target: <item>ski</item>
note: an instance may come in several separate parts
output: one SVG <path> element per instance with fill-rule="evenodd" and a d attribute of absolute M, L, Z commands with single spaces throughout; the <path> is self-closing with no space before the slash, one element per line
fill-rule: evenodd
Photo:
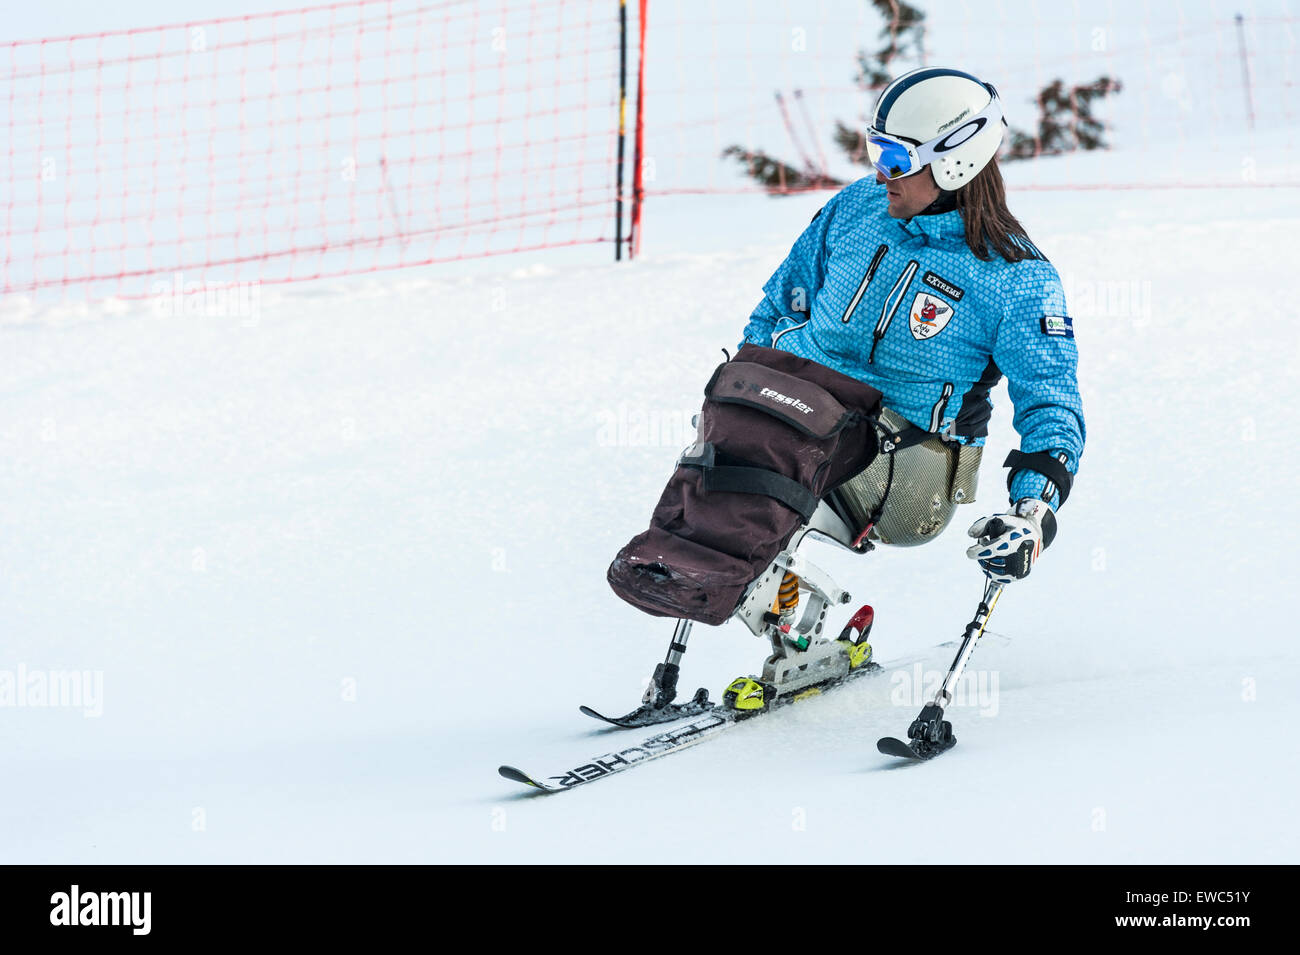
<path fill-rule="evenodd" d="M 580 765 L 546 777 L 535 777 L 507 764 L 497 770 L 502 777 L 527 785 L 546 793 L 564 792 L 575 787 L 634 767 L 655 758 L 687 748 L 718 734 L 740 721 L 726 715 L 727 711 L 717 710 L 687 724 L 647 738 L 636 744 L 591 758 Z"/>
<path fill-rule="evenodd" d="M 711 738 L 738 724 L 745 723 L 796 702 L 813 697 L 846 684 L 865 674 L 883 672 L 880 665 L 871 661 L 839 678 L 823 684 L 806 687 L 789 695 L 778 697 L 762 709 L 747 711 L 716 706 L 690 722 L 646 738 L 636 744 L 592 757 L 577 766 L 546 776 L 535 776 L 509 765 L 501 765 L 497 771 L 502 777 L 548 793 L 563 792 L 584 784 L 627 770 L 656 758 L 685 749 Z"/>
<path fill-rule="evenodd" d="M 914 741 L 910 744 L 893 737 L 885 737 L 878 740 L 877 749 L 882 754 L 914 761 L 923 761 L 931 759 L 955 745 L 956 739 L 952 738 L 949 746 L 942 748 L 931 748 L 921 746 L 922 741 Z"/>
<path fill-rule="evenodd" d="M 885 737 L 878 740 L 877 749 L 881 754 L 912 760 L 918 760 L 922 758 L 918 753 L 914 752 L 908 744 L 894 737 Z"/>

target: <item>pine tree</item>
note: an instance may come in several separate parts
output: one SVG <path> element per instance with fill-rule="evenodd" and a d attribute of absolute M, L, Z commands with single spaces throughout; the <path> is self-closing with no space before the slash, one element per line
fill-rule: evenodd
<path fill-rule="evenodd" d="M 1001 161 L 1031 159 L 1041 155 L 1056 155 L 1077 150 L 1090 150 L 1107 148 L 1103 139 L 1104 125 L 1092 115 L 1093 102 L 1122 89 L 1121 82 L 1103 75 L 1091 83 L 1068 87 L 1058 78 L 1041 90 L 1036 99 L 1039 110 L 1038 132 L 1033 135 L 1017 129 L 1010 130 L 1009 145 Z"/>

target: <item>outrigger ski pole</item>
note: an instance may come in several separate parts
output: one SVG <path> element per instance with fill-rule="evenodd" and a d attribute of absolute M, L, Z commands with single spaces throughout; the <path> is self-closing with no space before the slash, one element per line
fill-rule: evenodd
<path fill-rule="evenodd" d="M 621 727 L 637 727 L 672 721 L 701 714 L 713 708 L 715 704 L 709 700 L 707 688 L 700 688 L 689 702 L 682 704 L 675 703 L 680 664 L 692 626 L 692 620 L 682 618 L 677 621 L 665 661 L 657 664 L 652 679 L 647 687 L 640 707 L 620 717 L 608 717 L 585 705 L 579 707 L 582 714 Z"/>
<path fill-rule="evenodd" d="M 1005 585 L 988 580 L 975 617 L 967 626 L 961 645 L 944 681 L 933 701 L 924 707 L 908 729 L 909 743 L 889 736 L 878 740 L 877 747 L 882 754 L 914 760 L 928 760 L 953 747 L 956 743 L 951 723 L 943 719 L 944 707 L 953 699 L 953 691 L 960 679 Z"/>

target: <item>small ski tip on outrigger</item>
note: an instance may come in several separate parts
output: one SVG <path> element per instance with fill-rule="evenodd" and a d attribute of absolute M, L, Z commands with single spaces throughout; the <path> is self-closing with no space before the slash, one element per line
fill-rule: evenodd
<path fill-rule="evenodd" d="M 944 719 L 944 707 L 952 700 L 952 692 L 965 669 L 977 642 L 984 632 L 989 617 L 1005 585 L 988 580 L 985 585 L 984 594 L 974 619 L 968 624 L 957 654 L 943 683 L 932 702 L 924 706 L 908 730 L 909 743 L 889 736 L 878 739 L 877 750 L 884 755 L 915 761 L 926 761 L 952 748 L 957 741 L 950 722 Z"/>

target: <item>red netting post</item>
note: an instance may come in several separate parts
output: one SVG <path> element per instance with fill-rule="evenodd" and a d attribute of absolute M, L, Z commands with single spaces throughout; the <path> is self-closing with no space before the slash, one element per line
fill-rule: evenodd
<path fill-rule="evenodd" d="M 646 16 L 648 0 L 639 0 L 639 54 L 636 99 L 636 114 L 634 136 L 634 155 L 632 205 L 629 244 L 629 257 L 633 259 L 639 251 L 641 232 L 640 226 L 644 192 L 643 179 L 644 147 L 644 77 L 646 37 Z"/>
<path fill-rule="evenodd" d="M 620 57 L 618 139 L 616 181 L 616 222 L 615 235 L 616 261 L 621 260 L 624 176 L 626 97 L 627 35 L 627 21 L 626 0 L 620 0 Z"/>

